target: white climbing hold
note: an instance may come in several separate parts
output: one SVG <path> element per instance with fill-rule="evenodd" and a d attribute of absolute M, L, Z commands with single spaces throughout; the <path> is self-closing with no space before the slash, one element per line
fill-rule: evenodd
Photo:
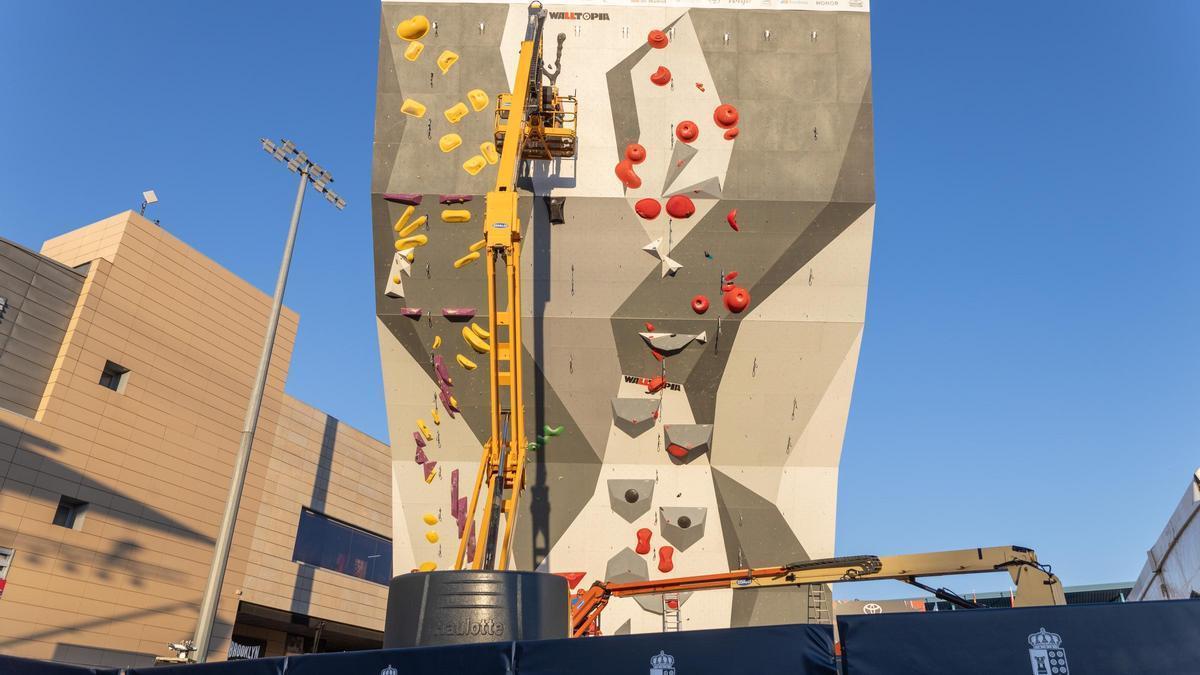
<path fill-rule="evenodd" d="M 663 257 L 661 250 L 661 244 L 662 240 L 661 238 L 657 238 L 645 246 L 641 249 L 652 255 L 656 258 L 661 260 Z"/>
<path fill-rule="evenodd" d="M 684 266 L 668 256 L 663 256 L 663 267 L 662 276 L 673 275 Z"/>

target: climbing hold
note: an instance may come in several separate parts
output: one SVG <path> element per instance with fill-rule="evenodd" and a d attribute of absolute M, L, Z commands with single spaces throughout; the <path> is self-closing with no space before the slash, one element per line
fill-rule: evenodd
<path fill-rule="evenodd" d="M 732 140 L 739 135 L 739 129 L 735 127 L 726 131 L 723 136 L 725 140 Z"/>
<path fill-rule="evenodd" d="M 481 154 L 488 164 L 497 164 L 499 157 L 499 155 L 495 146 L 491 141 L 480 144 L 480 148 Z"/>
<path fill-rule="evenodd" d="M 469 210 L 461 209 L 449 209 L 441 211 L 441 218 L 443 222 L 450 223 L 459 223 L 468 222 L 471 217 L 471 213 Z"/>
<path fill-rule="evenodd" d="M 461 145 L 462 141 L 461 137 L 457 134 L 453 133 L 449 133 L 444 135 L 440 138 L 438 143 L 440 150 L 444 153 L 449 153 Z"/>
<path fill-rule="evenodd" d="M 433 357 L 433 363 L 435 371 L 441 381 L 445 383 L 446 386 L 452 386 L 453 384 L 451 379 L 443 357 L 439 354 L 435 354 Z M 423 427 L 423 432 L 428 430 Z M 422 422 L 418 421 L 419 425 Z"/>
<path fill-rule="evenodd" d="M 664 377 L 660 376 L 656 376 L 648 381 L 646 385 L 647 387 L 647 393 L 656 393 L 666 387 L 666 381 Z"/>
<path fill-rule="evenodd" d="M 399 239 L 404 239 L 412 235 L 415 231 L 426 223 L 427 217 L 423 215 L 407 224 L 396 232 Z"/>
<path fill-rule="evenodd" d="M 724 276 L 724 280 L 726 283 L 731 282 L 739 276 L 739 272 L 735 271 L 731 271 Z"/>
<path fill-rule="evenodd" d="M 682 219 L 692 216 L 695 212 L 695 208 L 694 204 L 690 198 L 684 195 L 676 195 L 668 199 L 666 206 L 667 213 L 673 218 Z"/>
<path fill-rule="evenodd" d="M 617 164 L 615 171 L 616 175 L 625 187 L 631 189 L 636 189 L 640 187 L 642 182 L 633 169 L 633 163 L 628 159 L 624 159 Z"/>
<path fill-rule="evenodd" d="M 393 229 L 398 233 L 403 231 L 409 219 L 414 212 L 415 207 L 411 205 L 408 205 L 395 224 Z M 408 235 L 400 235 L 404 237 Z"/>
<path fill-rule="evenodd" d="M 469 326 L 473 332 L 481 338 L 485 340 L 490 339 L 490 332 L 474 323 L 471 323 Z"/>
<path fill-rule="evenodd" d="M 675 275 L 683 266 L 682 264 L 669 257 L 664 257 L 663 261 L 664 265 L 662 273 L 662 276 Z"/>
<path fill-rule="evenodd" d="M 466 203 L 472 201 L 473 197 L 471 195 L 455 194 L 445 194 L 440 196 L 440 202 L 442 205 L 446 205 Z"/>
<path fill-rule="evenodd" d="M 682 350 L 699 336 L 688 334 L 666 333 L 645 332 L 639 334 L 651 349 L 657 353 L 669 356 Z"/>
<path fill-rule="evenodd" d="M 390 202 L 406 204 L 412 206 L 420 205 L 422 201 L 422 195 L 415 193 L 386 193 L 381 195 L 383 199 Z"/>
<path fill-rule="evenodd" d="M 467 327 L 462 328 L 462 335 L 464 339 L 473 350 L 481 354 L 489 352 L 491 348 L 489 343 L 477 335 Z"/>
<path fill-rule="evenodd" d="M 411 62 L 415 62 L 420 56 L 423 51 L 424 47 L 423 43 L 415 40 L 409 43 L 403 54 L 405 59 Z"/>
<path fill-rule="evenodd" d="M 444 111 L 444 116 L 451 124 L 455 124 L 468 114 L 468 110 L 465 104 L 460 101 Z"/>
<path fill-rule="evenodd" d="M 421 563 L 418 568 L 417 572 L 429 572 L 437 570 L 437 562 L 427 561 Z"/>
<path fill-rule="evenodd" d="M 487 93 L 480 89 L 474 89 L 467 92 L 467 98 L 475 112 L 481 111 L 489 105 L 489 98 Z"/>
<path fill-rule="evenodd" d="M 732 289 L 724 294 L 724 303 L 726 307 L 730 312 L 737 313 L 744 311 L 751 301 L 749 293 L 745 288 L 735 285 Z"/>
<path fill-rule="evenodd" d="M 650 540 L 653 532 L 648 528 L 642 528 L 636 531 L 637 543 L 635 549 L 636 553 L 643 555 L 650 553 L 651 547 Z"/>
<path fill-rule="evenodd" d="M 433 421 L 435 425 L 440 425 L 441 417 L 440 419 L 440 414 L 436 408 L 431 409 L 431 416 Z"/>
<path fill-rule="evenodd" d="M 659 66 L 658 69 L 649 77 L 652 83 L 659 86 L 666 86 L 670 81 L 672 76 L 670 70 L 663 66 Z"/>
<path fill-rule="evenodd" d="M 713 425 L 693 424 L 667 424 L 663 426 L 664 442 L 669 453 L 674 457 L 680 459 L 694 458 L 709 451 L 711 443 Z"/>
<path fill-rule="evenodd" d="M 699 132 L 698 126 L 692 121 L 686 120 L 679 123 L 676 127 L 675 133 L 677 138 L 684 143 L 690 143 L 698 138 Z"/>
<path fill-rule="evenodd" d="M 446 74 L 451 67 L 459 58 L 458 54 L 449 50 L 445 50 L 437 57 L 437 64 L 442 73 Z"/>
<path fill-rule="evenodd" d="M 424 438 L 419 431 L 413 431 L 413 437 L 414 441 L 419 449 L 425 447 L 426 443 Z M 417 463 L 421 463 L 424 461 L 422 460 Z"/>
<path fill-rule="evenodd" d="M 661 237 L 654 240 L 648 244 L 642 247 L 642 250 L 661 260 L 663 256 L 660 249 L 661 243 Z"/>
<path fill-rule="evenodd" d="M 419 118 L 425 117 L 426 107 L 422 104 L 408 97 L 401 105 L 401 112 L 408 115 Z"/>
<path fill-rule="evenodd" d="M 424 479 L 427 484 L 432 482 L 436 474 L 436 470 L 437 462 L 432 460 L 423 463 Z"/>
<path fill-rule="evenodd" d="M 455 356 L 458 364 L 466 370 L 470 371 L 476 369 L 478 365 L 460 353 Z"/>
<path fill-rule="evenodd" d="M 704 255 L 707 260 L 712 260 L 713 256 L 708 251 L 704 251 Z"/>
<path fill-rule="evenodd" d="M 731 292 L 734 288 L 736 286 L 732 283 L 727 282 L 722 284 L 721 289 L 723 293 Z"/>
<path fill-rule="evenodd" d="M 642 219 L 651 220 L 657 218 L 661 211 L 661 204 L 655 199 L 649 198 L 645 198 L 636 202 L 635 207 L 635 211 Z"/>
<path fill-rule="evenodd" d="M 648 43 L 652 48 L 659 49 L 665 48 L 668 44 L 668 37 L 662 30 L 654 29 L 649 32 L 647 40 Z"/>
<path fill-rule="evenodd" d="M 697 295 L 692 299 L 691 306 L 694 312 L 698 314 L 703 314 L 709 309 L 709 301 L 706 296 L 702 295 Z"/>
<path fill-rule="evenodd" d="M 425 513 L 423 516 L 423 521 L 428 525 L 432 526 L 438 524 L 438 518 L 435 514 L 431 513 Z"/>
<path fill-rule="evenodd" d="M 632 143 L 627 145 L 625 152 L 625 157 L 634 164 L 640 164 L 646 159 L 646 149 L 641 145 L 636 143 Z"/>
<path fill-rule="evenodd" d="M 645 329 L 649 332 L 653 332 L 654 330 L 654 326 L 653 324 L 649 322 L 645 322 L 644 325 Z"/>
<path fill-rule="evenodd" d="M 416 423 L 422 435 L 427 442 L 433 440 L 433 435 L 423 420 L 419 419 L 416 422 Z"/>
<path fill-rule="evenodd" d="M 739 223 L 738 225 L 737 220 L 737 210 L 736 208 L 729 211 L 726 219 L 729 226 L 735 231 L 740 231 Z"/>
<path fill-rule="evenodd" d="M 713 117 L 715 123 L 721 128 L 728 129 L 736 127 L 739 120 L 739 112 L 735 107 L 729 104 L 722 104 L 715 109 Z"/>
<path fill-rule="evenodd" d="M 575 589 L 576 587 L 586 574 L 585 572 L 560 572 L 554 574 L 564 577 L 567 581 L 570 589 Z"/>
<path fill-rule="evenodd" d="M 397 240 L 395 243 L 395 247 L 398 251 L 402 251 L 406 249 L 422 246 L 428 243 L 428 235 L 420 234 Z"/>
<path fill-rule="evenodd" d="M 658 570 L 663 573 L 667 573 L 672 571 L 674 566 L 673 561 L 673 557 L 674 549 L 669 546 L 662 546 L 659 550 Z"/>
<path fill-rule="evenodd" d="M 696 81 L 695 85 L 698 90 L 702 92 L 705 92 L 705 87 L 703 83 L 697 82 Z"/>
<path fill-rule="evenodd" d="M 396 35 L 402 39 L 409 41 L 418 40 L 428 32 L 430 25 L 428 18 L 423 15 L 416 15 L 406 20 L 399 22 L 396 28 Z"/>
<path fill-rule="evenodd" d="M 564 432 L 564 426 L 561 425 L 557 427 L 551 427 L 548 425 L 544 425 L 544 432 L 546 436 L 557 436 Z"/>
<path fill-rule="evenodd" d="M 442 339 L 440 335 L 434 337 L 432 346 L 433 350 L 439 348 L 442 342 Z"/>
<path fill-rule="evenodd" d="M 478 252 L 471 252 L 466 255 L 456 260 L 453 265 L 456 269 L 460 269 L 465 266 L 480 258 L 481 254 Z"/>
<path fill-rule="evenodd" d="M 469 307 L 459 307 L 455 308 L 449 307 L 443 307 L 441 311 L 443 317 L 451 320 L 468 319 L 475 317 L 475 308 Z"/>
<path fill-rule="evenodd" d="M 437 543 L 439 539 L 439 536 L 437 532 L 433 530 L 430 530 L 425 533 L 426 540 L 430 543 Z"/>
<path fill-rule="evenodd" d="M 442 390 L 439 394 L 440 399 L 446 408 L 448 413 L 453 420 L 454 418 L 454 413 L 459 411 L 454 403 L 453 397 L 449 395 L 448 391 Z"/>
<path fill-rule="evenodd" d="M 415 462 L 420 465 L 422 465 L 429 461 L 428 457 L 425 453 L 423 447 L 417 447 L 415 455 Z M 414 432 L 414 436 L 419 437 L 419 432 Z"/>
<path fill-rule="evenodd" d="M 462 164 L 463 168 L 468 174 L 473 176 L 478 174 L 484 167 L 487 163 L 485 159 L 482 155 L 475 155 Z"/>
<path fill-rule="evenodd" d="M 469 248 L 469 252 L 477 252 L 482 250 L 486 244 L 486 240 L 479 240 L 471 245 Z"/>
<path fill-rule="evenodd" d="M 419 319 L 422 315 L 422 309 L 413 307 L 405 307 L 400 310 L 401 315 L 410 318 L 415 319 Z"/>

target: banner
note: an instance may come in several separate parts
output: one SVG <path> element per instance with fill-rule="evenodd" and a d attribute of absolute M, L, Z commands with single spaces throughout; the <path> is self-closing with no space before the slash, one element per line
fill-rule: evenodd
<path fill-rule="evenodd" d="M 585 2 L 564 4 L 548 2 L 544 3 L 548 9 L 573 9 L 585 7 L 650 7 L 673 8 L 794 10 L 825 11 L 870 12 L 870 0 L 588 0 Z M 525 1 L 499 0 L 421 0 L 411 4 L 443 4 L 466 5 L 474 3 L 493 4 L 513 4 L 528 5 Z M 389 4 L 408 0 L 382 0 Z"/>
<path fill-rule="evenodd" d="M 997 675 L 1040 675 L 1158 673 L 1192 673 L 1200 671 L 1200 600 L 969 610 L 900 614 L 882 614 L 838 617 L 838 630 L 843 649 L 843 672 L 847 675 L 878 675 L 899 673 Z"/>

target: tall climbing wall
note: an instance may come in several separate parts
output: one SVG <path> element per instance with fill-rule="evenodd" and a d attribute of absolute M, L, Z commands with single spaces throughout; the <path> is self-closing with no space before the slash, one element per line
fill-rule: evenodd
<path fill-rule="evenodd" d="M 547 5 L 546 56 L 552 62 L 557 34 L 565 34 L 558 88 L 578 98 L 578 158 L 530 164 L 522 174 L 526 434 L 536 439 L 513 551 L 515 567 L 565 573 L 581 589 L 598 579 L 665 578 L 833 555 L 838 464 L 863 327 L 874 209 L 869 19 L 865 0 L 791 0 L 642 3 L 625 1 L 592 5 Z M 525 3 L 382 3 L 372 197 L 378 325 L 393 453 L 395 571 L 452 567 L 458 540 L 473 535 L 462 517 L 488 431 L 486 281 L 471 246 L 482 238 L 483 198 L 494 180 L 493 111 L 498 94 L 510 90 L 528 12 Z M 603 616 L 605 633 L 662 631 L 664 603 L 670 603 L 687 629 L 828 619 L 818 588 L 721 591 L 613 601 Z"/>

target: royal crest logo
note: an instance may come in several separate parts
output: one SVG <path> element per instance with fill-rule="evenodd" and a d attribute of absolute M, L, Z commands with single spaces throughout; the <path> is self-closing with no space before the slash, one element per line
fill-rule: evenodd
<path fill-rule="evenodd" d="M 1065 651 L 1062 647 L 1062 638 L 1058 634 L 1047 632 L 1043 626 L 1039 631 L 1028 636 L 1030 662 L 1033 675 L 1068 675 L 1069 671 Z"/>
<path fill-rule="evenodd" d="M 380 675 L 398 675 L 398 670 L 390 664 L 380 671 Z"/>
<path fill-rule="evenodd" d="M 659 654 L 651 657 L 650 664 L 649 675 L 676 675 L 676 670 L 674 666 L 674 657 L 660 650 Z"/>

